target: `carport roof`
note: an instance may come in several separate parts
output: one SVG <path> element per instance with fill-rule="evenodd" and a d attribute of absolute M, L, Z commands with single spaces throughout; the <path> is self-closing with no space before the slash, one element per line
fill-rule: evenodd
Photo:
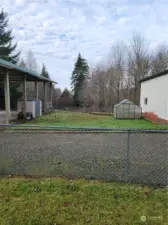
<path fill-rule="evenodd" d="M 15 64 L 14 64 L 2 59 L 0 59 L 0 66 L 1 68 L 5 68 L 12 71 L 16 71 L 21 72 L 21 75 L 26 75 L 27 77 L 35 80 L 46 81 L 54 83 L 58 83 L 56 82 L 51 80 L 44 77 L 43 77 L 35 72 L 29 70 L 25 68 L 19 66 Z"/>

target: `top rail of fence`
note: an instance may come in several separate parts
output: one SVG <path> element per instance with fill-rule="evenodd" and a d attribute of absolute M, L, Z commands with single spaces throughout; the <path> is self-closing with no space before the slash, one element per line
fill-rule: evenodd
<path fill-rule="evenodd" d="M 0 124 L 0 128 L 1 130 L 6 129 L 13 129 L 22 130 L 20 129 L 29 130 L 47 130 L 64 131 L 68 131 L 93 132 L 123 132 L 138 133 L 145 133 L 143 132 L 150 133 L 168 133 L 168 129 L 149 129 L 131 128 L 107 128 L 89 127 L 82 127 L 66 126 L 62 126 L 36 125 L 17 124 Z"/>

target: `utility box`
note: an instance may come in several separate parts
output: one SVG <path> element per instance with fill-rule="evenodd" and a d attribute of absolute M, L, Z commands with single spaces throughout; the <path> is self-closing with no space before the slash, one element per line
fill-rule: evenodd
<path fill-rule="evenodd" d="M 34 118 L 38 117 L 42 115 L 42 104 L 40 100 L 38 99 L 36 100 L 30 100 L 26 101 L 26 112 L 28 113 L 32 113 L 33 118 Z M 18 101 L 18 104 L 17 107 L 19 113 L 22 109 L 23 111 L 24 105 L 24 101 Z"/>
<path fill-rule="evenodd" d="M 35 111 L 36 117 L 38 117 L 42 115 L 42 102 L 38 99 L 36 100 L 35 101 Z"/>

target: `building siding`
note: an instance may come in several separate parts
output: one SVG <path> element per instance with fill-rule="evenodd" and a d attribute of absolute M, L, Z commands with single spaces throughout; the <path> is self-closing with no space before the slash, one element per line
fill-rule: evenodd
<path fill-rule="evenodd" d="M 149 80 L 145 81 L 141 83 L 141 89 L 140 104 L 142 108 L 143 113 L 148 112 L 152 112 L 162 119 L 168 120 L 168 74 L 163 76 L 162 76 Z M 145 98 L 147 98 L 147 104 L 145 104 Z"/>

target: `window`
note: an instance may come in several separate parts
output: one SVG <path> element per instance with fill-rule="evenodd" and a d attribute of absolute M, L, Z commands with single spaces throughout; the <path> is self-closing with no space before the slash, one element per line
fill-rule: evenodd
<path fill-rule="evenodd" d="M 144 98 L 144 103 L 146 106 L 148 102 L 148 98 Z"/>

